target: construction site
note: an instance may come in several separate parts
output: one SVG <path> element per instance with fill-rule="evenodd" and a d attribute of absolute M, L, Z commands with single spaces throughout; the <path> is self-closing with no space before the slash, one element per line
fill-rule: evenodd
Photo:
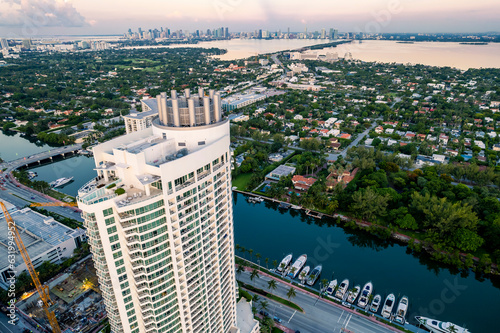
<path fill-rule="evenodd" d="M 60 274 L 48 282 L 50 293 L 50 297 L 54 304 L 52 307 L 62 332 L 70 333 L 71 332 L 97 332 L 101 328 L 103 319 L 107 316 L 101 294 L 98 288 L 98 283 L 92 259 L 89 255 L 88 257 L 68 268 L 64 273 Z M 26 319 L 33 325 L 48 328 L 49 324 L 37 292 L 35 292 L 28 297 L 20 301 L 16 304 L 22 315 Z"/>

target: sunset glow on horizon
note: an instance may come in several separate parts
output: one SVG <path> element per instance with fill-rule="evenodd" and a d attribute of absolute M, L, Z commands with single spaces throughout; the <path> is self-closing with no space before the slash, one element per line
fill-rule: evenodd
<path fill-rule="evenodd" d="M 276 0 L 193 0 L 186 2 L 167 2 L 159 0 L 127 1 L 105 0 L 0 0 L 0 34 L 21 32 L 31 25 L 36 28 L 39 34 L 121 34 L 129 28 L 135 30 L 140 27 L 144 29 L 164 27 L 189 30 L 213 28 L 220 26 L 228 26 L 231 31 L 251 31 L 257 29 L 264 29 L 275 31 L 289 28 L 293 31 L 303 31 L 306 27 L 311 30 L 334 27 L 342 31 L 393 32 L 476 32 L 499 31 L 500 2 L 493 0 L 483 0 L 473 3 L 468 1 L 394 0 L 360 0 L 351 2 L 319 0 L 312 2 Z M 379 31 L 367 31 L 373 28 L 375 22 Z"/>

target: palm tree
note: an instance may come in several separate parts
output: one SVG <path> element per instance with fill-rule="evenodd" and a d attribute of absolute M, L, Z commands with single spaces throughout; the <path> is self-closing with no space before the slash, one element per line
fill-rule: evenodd
<path fill-rule="evenodd" d="M 265 258 L 266 269 L 269 270 L 268 265 L 270 259 L 269 258 Z"/>
<path fill-rule="evenodd" d="M 254 306 L 253 305 L 251 309 L 254 316 L 255 316 L 257 312 L 257 308 Z"/>
<path fill-rule="evenodd" d="M 296 270 L 296 269 L 297 268 L 292 266 L 290 270 L 290 272 L 292 275 L 293 276 Z"/>
<path fill-rule="evenodd" d="M 257 261 L 260 266 L 260 258 L 263 256 L 259 253 L 257 253 L 256 256 Z"/>
<path fill-rule="evenodd" d="M 240 250 L 242 254 L 243 254 L 245 259 L 246 259 L 246 254 L 245 256 L 246 251 L 245 247 L 241 246 L 240 245 Z"/>
<path fill-rule="evenodd" d="M 270 317 L 265 317 L 263 321 L 263 325 L 268 328 L 269 328 L 269 333 L 271 332 L 273 327 L 274 327 L 274 320 Z"/>
<path fill-rule="evenodd" d="M 256 293 L 252 298 L 253 303 L 255 303 L 259 302 L 260 298 Z"/>
<path fill-rule="evenodd" d="M 265 311 L 269 309 L 269 305 L 268 301 L 264 300 L 262 300 L 261 302 L 260 300 L 260 304 L 259 302 L 261 310 Z"/>
<path fill-rule="evenodd" d="M 306 276 L 306 272 L 304 271 L 302 271 L 299 275 L 300 280 L 304 280 Z"/>
<path fill-rule="evenodd" d="M 252 261 L 252 255 L 254 251 L 253 249 L 248 249 L 247 251 L 250 255 L 250 261 Z"/>
<path fill-rule="evenodd" d="M 255 278 L 259 278 L 258 270 L 257 269 L 253 269 L 250 275 L 250 279 L 253 283 L 253 281 Z"/>
<path fill-rule="evenodd" d="M 451 324 L 453 325 L 450 325 L 449 329 L 450 333 L 457 333 L 458 331 L 458 330 L 455 325 Z"/>
<path fill-rule="evenodd" d="M 276 260 L 274 260 L 273 263 L 274 269 L 276 269 L 278 265 L 278 261 Z"/>
<path fill-rule="evenodd" d="M 321 291 L 324 292 L 325 292 L 328 285 L 328 280 L 325 278 L 321 280 L 321 284 L 322 286 Z"/>
<path fill-rule="evenodd" d="M 238 252 L 240 251 L 241 247 L 239 244 L 236 244 L 235 247 L 235 251 Z"/>
<path fill-rule="evenodd" d="M 275 280 L 274 279 L 270 279 L 272 280 L 268 281 L 268 289 L 271 290 L 276 290 L 277 288 L 277 284 Z"/>
<path fill-rule="evenodd" d="M 280 269 L 283 271 L 285 267 L 285 264 L 283 263 L 280 264 Z"/>
<path fill-rule="evenodd" d="M 296 292 L 294 288 L 292 286 L 288 291 L 286 295 L 287 295 L 288 299 L 290 300 L 295 297 L 296 297 Z"/>
<path fill-rule="evenodd" d="M 243 265 L 238 265 L 237 269 L 236 270 L 236 274 L 238 274 L 238 275 L 245 271 L 245 269 Z"/>

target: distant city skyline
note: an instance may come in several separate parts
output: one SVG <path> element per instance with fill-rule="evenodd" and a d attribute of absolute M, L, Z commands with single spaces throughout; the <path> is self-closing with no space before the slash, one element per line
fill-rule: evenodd
<path fill-rule="evenodd" d="M 158 0 L 144 0 L 139 3 L 130 1 L 64 0 L 0 0 L 0 36 L 11 38 L 33 37 L 47 35 L 112 34 L 121 34 L 129 29 L 136 30 L 140 27 L 147 29 L 157 27 L 190 30 L 213 28 L 217 26 L 228 26 L 231 32 L 250 31 L 257 29 L 265 29 L 271 31 L 284 30 L 289 28 L 293 31 L 303 31 L 305 27 L 310 31 L 333 27 L 341 31 L 352 31 L 368 33 L 387 32 L 413 33 L 444 32 L 470 33 L 500 31 L 498 20 L 500 13 L 500 3 L 496 0 L 481 0 L 477 2 L 443 0 L 439 2 L 428 0 L 360 0 L 354 3 L 335 0 L 316 0 L 312 6 L 302 1 L 275 0 L 271 1 L 259 0 L 246 1 L 240 0 L 213 0 L 209 1 L 193 0 L 188 3 L 177 2 L 173 4 Z"/>

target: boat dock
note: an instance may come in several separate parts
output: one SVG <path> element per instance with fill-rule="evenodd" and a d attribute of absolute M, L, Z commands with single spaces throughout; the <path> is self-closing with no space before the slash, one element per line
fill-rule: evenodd
<path fill-rule="evenodd" d="M 306 215 L 310 216 L 315 218 L 322 219 L 322 218 L 324 214 L 309 210 L 306 210 Z"/>

